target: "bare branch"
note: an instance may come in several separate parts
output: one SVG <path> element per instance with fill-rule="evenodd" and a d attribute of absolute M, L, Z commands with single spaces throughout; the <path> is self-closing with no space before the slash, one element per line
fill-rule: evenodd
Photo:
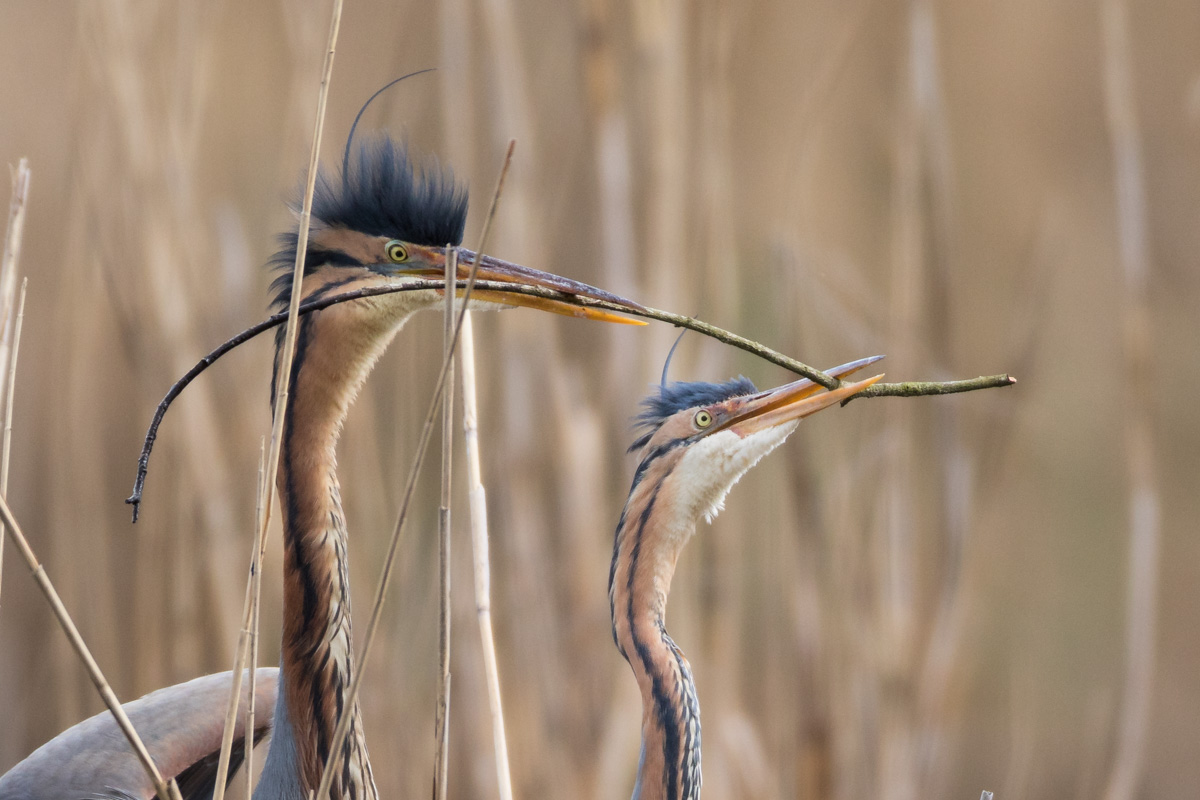
<path fill-rule="evenodd" d="M 692 330 L 755 355 L 827 388 L 837 388 L 841 383 L 828 374 L 759 343 L 695 318 L 643 306 L 628 307 L 602 300 L 567 294 L 543 287 L 493 281 L 474 281 L 474 288 L 482 291 L 528 295 L 586 308 L 595 308 L 663 322 Z M 150 454 L 162 419 L 171 403 L 191 381 L 227 352 L 285 321 L 287 314 L 279 313 L 234 336 L 205 356 L 170 389 L 156 410 L 144 442 L 133 493 L 125 502 L 134 506 L 134 522 L 137 518 Z M 879 383 L 855 397 L 909 397 L 947 394 L 1013 385 L 1017 380 L 1005 374 L 960 381 L 929 382 Z M 298 313 L 304 315 L 339 303 L 399 292 L 444 289 L 442 280 L 420 280 L 399 285 L 370 287 L 327 297 L 301 305 Z M 455 283 L 458 288 L 466 288 L 469 282 L 460 280 Z"/>

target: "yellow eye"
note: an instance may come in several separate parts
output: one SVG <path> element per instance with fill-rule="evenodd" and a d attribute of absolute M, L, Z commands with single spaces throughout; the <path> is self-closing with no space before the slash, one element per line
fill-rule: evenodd
<path fill-rule="evenodd" d="M 694 424 L 699 428 L 707 428 L 712 424 L 713 418 L 709 411 L 701 410 L 696 413 L 694 420 Z"/>
<path fill-rule="evenodd" d="M 397 240 L 391 240 L 385 246 L 385 253 L 388 259 L 394 263 L 403 263 L 409 259 L 409 254 L 404 244 Z"/>

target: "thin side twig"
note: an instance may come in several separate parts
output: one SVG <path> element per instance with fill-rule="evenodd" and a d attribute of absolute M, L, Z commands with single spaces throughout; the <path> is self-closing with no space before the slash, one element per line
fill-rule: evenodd
<path fill-rule="evenodd" d="M 267 528 L 274 496 L 275 482 L 281 450 L 283 425 L 287 404 L 295 346 L 298 332 L 300 299 L 303 281 L 303 270 L 311 221 L 311 214 L 326 107 L 342 11 L 343 0 L 334 0 L 317 104 L 312 141 L 300 216 L 283 348 L 278 357 L 275 401 L 273 411 L 271 441 L 267 459 L 266 494 L 258 530 L 255 553 L 265 547 Z M 234 673 L 216 777 L 213 800 L 223 800 L 225 783 L 232 744 L 232 732 L 240 696 L 241 681 L 246 662 L 252 611 L 252 593 L 253 575 L 245 592 L 242 629 L 234 662 Z"/>
<path fill-rule="evenodd" d="M 3 436 L 2 448 L 0 448 L 0 496 L 7 497 L 9 477 L 13 409 L 14 405 L 16 371 L 24 312 L 27 284 L 27 277 L 22 282 L 9 357 L 4 413 Z M 5 539 L 2 525 L 0 525 L 0 579 L 3 573 L 3 544 Z"/>
<path fill-rule="evenodd" d="M 443 359 L 435 384 L 432 398 L 424 420 L 402 499 L 396 524 L 388 545 L 364 639 L 359 668 L 353 677 L 344 702 L 344 710 L 339 720 L 329 747 L 330 757 L 326 763 L 317 795 L 322 798 L 328 794 L 334 772 L 340 766 L 338 761 L 349 727 L 349 723 L 379 624 L 384 600 L 389 587 L 401 533 L 406 520 L 419 473 L 439 408 L 451 359 L 461 332 L 464 317 L 470 296 L 476 285 L 476 273 L 480 257 L 473 260 L 463 291 L 462 308 L 458 315 L 449 351 Z M 476 253 L 481 254 L 485 248 L 515 146 L 515 140 L 510 140 L 504 163 L 482 228 Z"/>
<path fill-rule="evenodd" d="M 455 316 L 454 311 L 454 292 L 445 292 L 444 358 L 448 363 L 442 397 L 442 453 L 441 500 L 438 517 L 439 565 L 440 587 L 438 626 L 439 630 L 437 703 L 435 713 L 435 755 L 433 793 L 434 800 L 445 800 L 448 780 L 448 742 L 449 730 L 451 617 L 450 600 L 451 580 L 450 567 L 451 545 L 450 538 L 452 487 L 453 407 L 454 373 L 452 355 Z M 458 251 L 456 247 L 449 247 L 445 267 L 445 284 L 451 283 L 457 275 Z"/>
<path fill-rule="evenodd" d="M 56 618 L 66 634 L 71 645 L 85 666 L 91 680 L 125 736 L 154 785 L 158 797 L 162 800 L 180 800 L 179 790 L 173 777 L 168 783 L 163 777 L 83 639 L 56 590 L 22 532 L 5 499 L 0 496 L 0 517 L 15 545 L 25 561 L 33 577 L 49 603 Z"/>
<path fill-rule="evenodd" d="M 540 297 L 583 308 L 594 308 L 663 322 L 692 330 L 748 352 L 827 388 L 837 388 L 841 383 L 828 374 L 759 343 L 695 318 L 643 306 L 632 308 L 601 300 L 567 294 L 543 287 L 503 282 L 479 280 L 471 284 L 477 290 Z M 133 506 L 134 522 L 138 516 L 149 460 L 161 422 L 172 402 L 199 375 L 229 351 L 257 336 L 285 322 L 288 315 L 281 312 L 235 335 L 203 357 L 170 388 L 156 409 L 147 432 L 139 460 L 133 493 L 125 502 Z M 916 381 L 900 383 L 878 383 L 851 398 L 910 397 L 947 394 L 1010 386 L 1017 380 L 1006 373 L 955 381 Z M 403 285 L 369 287 L 302 303 L 298 313 L 304 315 L 344 302 L 394 293 L 445 288 L 444 282 L 440 279 L 411 281 Z M 456 287 L 465 289 L 469 281 L 457 280 Z"/>
<path fill-rule="evenodd" d="M 475 363 L 472 319 L 469 311 L 464 318 L 458 357 L 462 382 L 464 444 L 466 448 L 468 491 L 477 619 L 479 625 L 495 752 L 497 779 L 500 800 L 512 800 L 513 794 L 496 653 L 490 606 L 490 571 L 486 492 L 482 482 L 478 424 Z"/>

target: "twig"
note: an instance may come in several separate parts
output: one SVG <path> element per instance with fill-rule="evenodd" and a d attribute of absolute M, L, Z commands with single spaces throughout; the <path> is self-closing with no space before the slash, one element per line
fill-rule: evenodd
<path fill-rule="evenodd" d="M 477 618 L 480 632 L 494 743 L 498 786 L 500 800 L 512 800 L 513 795 L 490 606 L 490 573 L 486 494 L 481 477 L 481 460 L 479 442 L 472 319 L 469 312 L 464 318 L 458 357 L 462 377 L 463 431 L 467 458 L 468 490 Z"/>
<path fill-rule="evenodd" d="M 304 265 L 311 220 L 311 213 L 319 160 L 326 106 L 343 6 L 342 0 L 334 0 L 318 98 L 304 193 L 299 222 L 283 348 L 278 357 L 271 440 L 268 453 L 266 491 L 258 528 L 252 570 L 258 553 L 265 544 L 282 442 L 282 435 L 299 321 L 300 296 L 302 291 Z M 225 784 L 232 742 L 232 733 L 240 692 L 240 685 L 247 654 L 252 604 L 253 575 L 247 585 L 243 614 L 243 625 L 235 658 L 233 681 L 218 765 L 213 800 L 223 800 Z"/>
<path fill-rule="evenodd" d="M 445 800 L 447 790 L 450 687 L 450 643 L 451 625 L 450 592 L 451 586 L 450 563 L 450 538 L 452 487 L 453 407 L 454 373 L 452 355 L 455 316 L 454 311 L 454 292 L 445 292 L 444 358 L 448 362 L 442 399 L 442 455 L 441 498 L 438 519 L 440 592 L 439 612 L 438 685 L 435 719 L 435 755 L 433 793 L 434 800 Z M 445 267 L 445 279 L 447 286 L 457 275 L 458 249 L 449 246 Z"/>
<path fill-rule="evenodd" d="M 27 277 L 22 283 L 13 332 L 12 345 L 8 355 L 9 359 L 4 414 L 2 450 L 0 448 L 0 496 L 7 497 L 11 449 L 12 417 L 13 413 L 16 370 L 23 319 L 27 285 Z M 3 526 L 0 524 L 0 579 L 3 573 L 3 545 L 4 541 Z"/>
<path fill-rule="evenodd" d="M 474 288 L 480 291 L 526 295 L 554 300 L 564 304 L 617 312 L 662 322 L 692 330 L 743 350 L 828 388 L 837 388 L 839 381 L 825 373 L 761 344 L 695 318 L 643 306 L 627 307 L 607 301 L 572 295 L 541 287 L 494 281 L 474 281 Z M 206 355 L 170 388 L 153 415 L 141 453 L 133 492 L 125 502 L 134 506 L 134 522 L 138 516 L 149 459 L 162 419 L 173 400 L 201 373 L 229 351 L 286 321 L 287 313 L 279 313 L 237 334 Z M 946 394 L 1014 385 L 1017 379 L 1001 374 L 960 381 L 928 382 L 879 383 L 853 397 L 909 397 Z M 371 287 L 330 296 L 302 304 L 298 313 L 304 315 L 344 302 L 399 292 L 444 289 L 443 280 L 421 280 L 399 285 Z M 466 288 L 468 281 L 456 281 L 457 288 Z"/>
<path fill-rule="evenodd" d="M 388 545 L 364 640 L 359 670 L 353 675 L 343 706 L 344 710 L 339 720 L 329 747 L 330 759 L 326 764 L 317 796 L 325 797 L 328 793 L 346 735 L 372 645 L 376 635 L 384 601 L 390 582 L 401 532 L 403 528 L 439 406 L 451 358 L 460 335 L 469 298 L 477 283 L 476 272 L 480 257 L 473 260 L 463 292 L 462 307 L 458 315 L 449 351 L 443 359 L 418 441 L 416 450 L 403 495 L 396 524 Z M 511 139 L 488 213 L 485 218 L 476 250 L 476 254 L 483 253 L 511 160 L 516 140 Z"/>
<path fill-rule="evenodd" d="M 908 397 L 945 395 L 991 388 L 997 388 L 1015 385 L 1018 380 L 1006 374 L 1001 375 L 983 376 L 971 379 L 937 382 L 915 381 L 896 383 L 878 383 L 847 399 L 843 405 L 860 396 L 867 398 L 880 397 Z"/>
<path fill-rule="evenodd" d="M 1137 796 L 1143 772 L 1156 668 L 1155 647 L 1161 529 L 1161 500 L 1158 486 L 1152 414 L 1156 397 L 1152 373 L 1153 347 L 1153 320 L 1148 289 L 1151 266 L 1144 171 L 1136 110 L 1128 10 L 1123 0 L 1106 0 L 1101 5 L 1105 102 L 1114 168 L 1117 231 L 1125 299 L 1121 306 L 1124 359 L 1123 375 L 1128 379 L 1127 405 L 1124 412 L 1126 461 L 1129 486 L 1129 556 L 1126 595 L 1125 665 L 1116 745 L 1104 800 L 1123 800 Z"/>
<path fill-rule="evenodd" d="M 18 550 L 21 554 L 76 653 L 83 662 L 90 678 L 124 734 L 155 787 L 157 796 L 162 800 L 180 800 L 179 790 L 173 777 L 169 782 L 165 781 L 92 655 L 49 578 L 23 534 L 5 499 L 0 496 L 0 516 Z"/>

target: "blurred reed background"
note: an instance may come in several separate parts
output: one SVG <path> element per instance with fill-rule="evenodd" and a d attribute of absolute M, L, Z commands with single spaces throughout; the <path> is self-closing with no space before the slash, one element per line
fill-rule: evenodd
<path fill-rule="evenodd" d="M 467 238 L 472 243 L 508 138 L 519 140 L 492 252 L 733 329 L 820 367 L 883 352 L 889 380 L 1016 374 L 1017 388 L 948 398 L 861 401 L 816 417 L 732 492 L 726 512 L 685 551 L 670 608 L 671 631 L 693 662 L 703 707 L 706 798 L 948 798 L 1183 797 L 1200 782 L 1200 602 L 1196 324 L 1200 194 L 1200 6 L 1194 3 L 874 2 L 443 0 L 437 4 L 349 0 L 338 48 L 323 155 L 336 160 L 355 111 L 372 91 L 400 73 L 438 66 L 382 96 L 364 118 L 448 162 L 475 189 Z M 265 314 L 268 260 L 306 157 L 329 10 L 326 3 L 0 3 L 0 159 L 30 158 L 33 176 L 22 269 L 30 280 L 16 399 L 11 504 L 122 699 L 230 665 L 251 539 L 259 437 L 268 431 L 268 337 L 237 351 L 190 388 L 167 419 L 154 456 L 142 521 L 130 528 L 127 497 L 145 425 L 168 384 L 212 346 Z M 628 798 L 639 751 L 636 683 L 610 641 L 605 585 L 612 533 L 631 476 L 629 417 L 660 369 L 675 330 L 631 330 L 516 312 L 478 317 L 484 469 L 492 506 L 494 613 L 518 797 Z M 436 469 L 428 470 L 365 687 L 365 721 L 382 796 L 423 797 L 431 782 L 436 661 Z M 352 412 L 340 452 L 358 615 L 364 615 L 441 351 L 441 319 L 431 314 L 403 330 Z M 0 599 L 0 771 L 101 705 L 41 597 L 10 549 Z M 451 796 L 495 797 L 461 476 L 456 517 Z M 789 379 L 778 369 L 690 335 L 671 366 L 673 379 L 724 379 L 741 371 L 766 386 Z M 275 663 L 279 627 L 278 530 L 265 583 L 262 664 Z"/>

